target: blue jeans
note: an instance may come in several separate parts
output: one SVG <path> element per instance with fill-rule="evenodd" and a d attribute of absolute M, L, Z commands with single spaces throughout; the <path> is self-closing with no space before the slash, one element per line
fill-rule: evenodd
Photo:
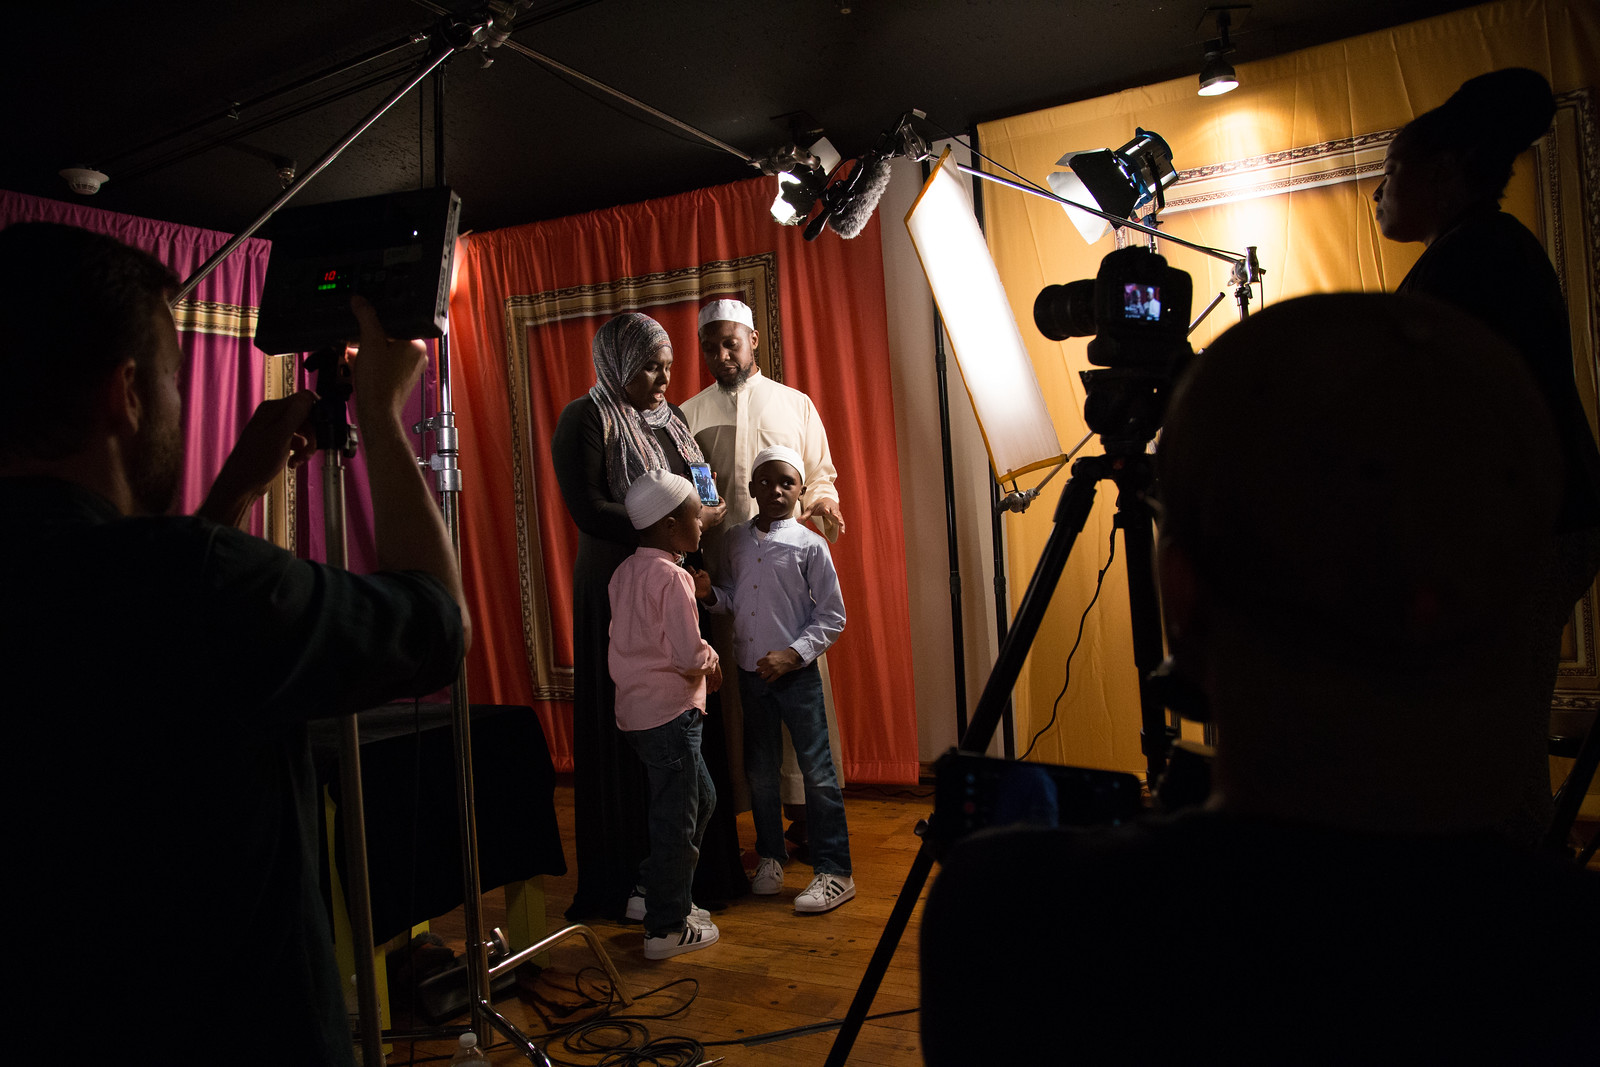
<path fill-rule="evenodd" d="M 743 715 L 744 761 L 756 833 L 756 852 L 762 857 L 784 861 L 788 856 L 783 834 L 779 779 L 782 755 L 781 728 L 787 726 L 804 780 L 808 843 L 816 873 L 849 876 L 852 870 L 842 792 L 830 753 L 819 669 L 815 661 L 768 684 L 757 673 L 740 669 L 739 677 Z"/>
<path fill-rule="evenodd" d="M 657 937 L 682 930 L 691 905 L 691 888 L 701 842 L 716 802 L 715 788 L 701 754 L 702 712 L 694 707 L 667 723 L 647 730 L 622 732 L 647 768 L 649 791 L 648 821 L 650 854 L 640 866 L 640 882 L 645 888 L 646 909 L 644 923 L 646 936 Z"/>

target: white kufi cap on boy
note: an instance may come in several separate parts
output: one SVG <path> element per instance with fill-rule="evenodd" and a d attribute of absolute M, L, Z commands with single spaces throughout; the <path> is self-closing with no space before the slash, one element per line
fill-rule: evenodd
<path fill-rule="evenodd" d="M 780 445 L 774 445 L 766 448 L 757 453 L 751 465 L 752 474 L 765 463 L 774 460 L 780 460 L 793 467 L 803 481 L 805 477 L 805 469 L 804 462 L 800 454 L 791 448 Z"/>
<path fill-rule="evenodd" d="M 632 526 L 637 530 L 644 530 L 676 510 L 685 500 L 696 496 L 696 489 L 691 481 L 666 469 L 653 469 L 640 476 L 628 488 L 624 504 Z"/>

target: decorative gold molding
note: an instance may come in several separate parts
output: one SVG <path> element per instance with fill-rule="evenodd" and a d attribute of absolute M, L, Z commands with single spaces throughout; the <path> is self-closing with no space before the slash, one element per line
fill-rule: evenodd
<path fill-rule="evenodd" d="M 285 468 L 273 481 L 263 499 L 263 535 L 272 542 L 292 552 L 296 550 L 296 522 L 297 494 L 294 489 L 298 479 Z M 297 357 L 293 355 L 265 356 L 263 368 L 263 395 L 265 399 L 276 399 L 290 395 L 297 390 Z"/>
<path fill-rule="evenodd" d="M 1361 179 L 1381 172 L 1387 147 L 1398 131 L 1393 129 L 1327 141 L 1181 171 L 1174 187 L 1181 195 L 1167 197 L 1165 215 L 1242 200 L 1263 197 Z"/>
<path fill-rule="evenodd" d="M 534 327 L 575 318 L 590 319 L 684 302 L 698 304 L 707 296 L 737 293 L 751 306 L 761 338 L 757 359 L 764 375 L 782 381 L 782 336 L 777 287 L 776 253 L 763 254 L 611 281 L 510 297 L 506 301 L 506 359 L 512 438 L 514 505 L 524 646 L 536 700 L 572 700 L 573 669 L 555 664 L 543 546 L 538 543 L 538 506 L 534 475 L 535 442 L 531 439 L 532 413 L 529 331 Z"/>
<path fill-rule="evenodd" d="M 258 311 L 255 307 L 186 298 L 173 307 L 174 319 L 180 331 L 232 337 L 253 340 Z"/>
<path fill-rule="evenodd" d="M 1553 130 L 1534 147 L 1541 232 L 1563 290 L 1573 327 L 1574 371 L 1580 397 L 1589 416 L 1592 432 L 1600 429 L 1600 304 L 1597 300 L 1597 241 L 1600 237 L 1600 139 L 1596 138 L 1595 92 L 1586 88 L 1559 94 Z M 1597 607 L 1600 599 L 1593 584 L 1576 606 L 1563 634 L 1554 707 L 1600 707 L 1600 660 L 1596 654 Z"/>

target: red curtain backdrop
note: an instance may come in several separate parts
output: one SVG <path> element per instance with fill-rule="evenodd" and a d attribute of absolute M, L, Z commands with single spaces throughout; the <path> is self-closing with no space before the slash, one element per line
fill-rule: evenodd
<path fill-rule="evenodd" d="M 255 318 L 269 258 L 270 242 L 250 238 L 221 264 L 175 310 L 181 346 L 187 358 L 180 384 L 184 397 L 186 463 L 178 510 L 190 514 L 199 505 L 243 426 L 265 393 L 265 356 L 252 344 Z M 170 267 L 181 278 L 186 278 L 232 237 L 224 233 L 141 218 L 77 203 L 68 203 L 0 190 L 0 227 L 23 221 L 43 221 L 71 225 L 108 235 L 150 253 Z M 253 520 L 255 533 L 261 533 L 259 507 Z"/>
<path fill-rule="evenodd" d="M 827 231 L 814 243 L 770 220 L 771 179 L 756 179 L 659 200 L 462 238 L 451 308 L 450 356 L 453 403 L 461 428 L 463 569 L 476 631 L 467 671 L 474 702 L 536 703 L 558 769 L 572 769 L 570 673 L 572 659 L 571 572 L 578 536 L 558 493 L 548 446 L 561 409 L 595 384 L 589 345 L 596 328 L 618 310 L 640 309 L 663 323 L 676 356 L 669 399 L 680 404 L 712 382 L 697 351 L 696 314 L 702 300 L 743 290 L 757 310 L 764 369 L 773 358 L 781 381 L 810 395 L 828 431 L 847 531 L 832 548 L 849 613 L 846 631 L 828 657 L 841 730 L 846 779 L 866 783 L 913 783 L 919 772 L 901 512 L 878 221 L 851 242 Z"/>

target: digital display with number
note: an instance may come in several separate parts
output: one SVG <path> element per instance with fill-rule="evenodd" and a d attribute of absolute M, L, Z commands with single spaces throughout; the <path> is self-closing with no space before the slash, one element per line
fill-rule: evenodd
<path fill-rule="evenodd" d="M 387 328 L 407 337 L 439 337 L 448 322 L 448 290 L 459 215 L 460 199 L 447 187 L 432 188 L 293 208 L 274 215 L 270 231 L 272 250 L 255 331 L 256 347 L 273 354 L 310 351 L 356 335 L 360 328 L 350 307 L 351 295 L 360 294 L 372 303 Z"/>

